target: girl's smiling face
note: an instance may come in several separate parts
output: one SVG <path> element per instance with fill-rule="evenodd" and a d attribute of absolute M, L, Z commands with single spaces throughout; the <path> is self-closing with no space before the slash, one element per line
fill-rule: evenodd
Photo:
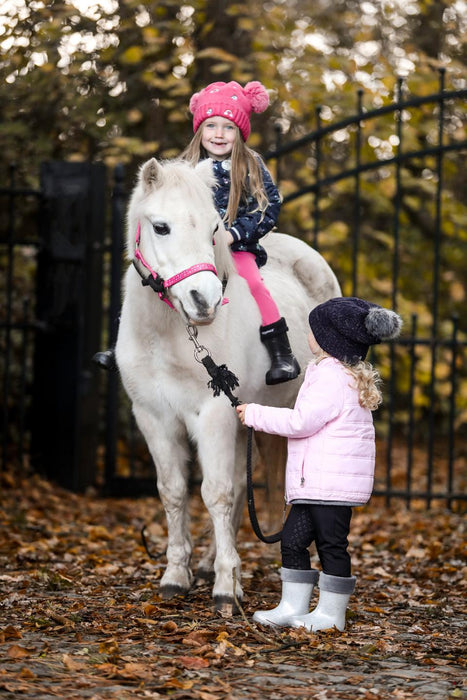
<path fill-rule="evenodd" d="M 202 125 L 201 144 L 207 153 L 209 157 L 215 160 L 223 160 L 229 157 L 232 151 L 233 146 L 238 128 L 233 122 L 223 117 L 216 116 L 205 120 Z"/>

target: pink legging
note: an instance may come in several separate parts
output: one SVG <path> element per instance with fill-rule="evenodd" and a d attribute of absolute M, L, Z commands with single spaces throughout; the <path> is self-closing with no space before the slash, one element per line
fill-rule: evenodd
<path fill-rule="evenodd" d="M 247 281 L 250 291 L 258 306 L 262 321 L 262 325 L 265 326 L 274 323 L 280 319 L 280 314 L 277 306 L 263 282 L 254 254 L 243 251 L 232 252 L 234 263 L 238 274 Z"/>

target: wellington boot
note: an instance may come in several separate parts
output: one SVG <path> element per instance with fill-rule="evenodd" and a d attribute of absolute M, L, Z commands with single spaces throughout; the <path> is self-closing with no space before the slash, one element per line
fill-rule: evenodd
<path fill-rule="evenodd" d="M 297 615 L 303 615 L 309 611 L 310 602 L 314 587 L 318 579 L 319 572 L 315 570 L 296 570 L 281 568 L 282 590 L 282 596 L 279 605 L 274 609 L 263 611 L 257 611 L 253 616 L 254 621 L 264 625 L 277 626 L 281 627 L 290 625 L 291 620 Z"/>
<path fill-rule="evenodd" d="M 315 632 L 335 628 L 343 632 L 345 627 L 346 611 L 350 596 L 354 592 L 356 577 L 340 577 L 328 575 L 321 572 L 319 579 L 319 599 L 317 607 L 310 613 L 296 616 L 291 622 L 291 626 L 296 627 L 300 627 L 304 626 L 307 630 Z"/>
<path fill-rule="evenodd" d="M 268 351 L 272 365 L 266 374 L 265 380 L 267 385 L 272 385 L 288 381 L 297 377 L 300 373 L 300 366 L 291 349 L 287 334 L 288 327 L 284 318 L 280 318 L 278 321 L 260 328 L 260 338 Z"/>

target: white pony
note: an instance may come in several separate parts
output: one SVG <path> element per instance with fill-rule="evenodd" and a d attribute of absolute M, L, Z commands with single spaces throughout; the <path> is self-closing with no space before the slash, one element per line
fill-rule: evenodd
<path fill-rule="evenodd" d="M 240 561 L 236 548 L 236 536 L 245 503 L 246 435 L 226 395 L 214 396 L 205 367 L 194 359 L 194 348 L 187 333 L 187 326 L 197 326 L 199 343 L 207 348 L 218 365 L 224 364 L 240 379 L 236 394 L 241 401 L 292 406 L 302 379 L 273 386 L 264 384 L 270 360 L 259 336 L 260 314 L 244 279 L 237 275 L 225 237 L 224 227 L 214 206 L 212 194 L 213 177 L 209 160 L 193 168 L 180 160 L 161 163 L 153 158 L 142 165 L 129 205 L 127 220 L 127 255 L 139 267 L 129 266 L 124 282 L 124 297 L 115 355 L 124 386 L 132 402 L 133 413 L 156 465 L 158 491 L 166 513 L 168 532 L 167 565 L 159 587 L 164 598 L 189 591 L 194 579 L 190 566 L 192 547 L 188 518 L 188 469 L 191 441 L 196 448 L 202 475 L 201 494 L 213 524 L 213 541 L 197 568 L 204 575 L 214 573 L 213 597 L 217 609 L 233 602 L 233 579 L 237 598 L 242 600 Z M 325 260 L 305 243 L 284 234 L 273 233 L 262 240 L 270 258 L 261 273 L 288 324 L 291 346 L 303 369 L 309 361 L 307 315 L 313 306 L 341 293 L 338 282 Z M 161 300 L 149 285 L 142 286 L 142 273 L 158 291 L 164 289 Z"/>

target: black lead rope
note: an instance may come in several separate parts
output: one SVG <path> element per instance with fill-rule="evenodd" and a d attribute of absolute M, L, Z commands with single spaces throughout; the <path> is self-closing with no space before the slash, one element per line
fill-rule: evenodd
<path fill-rule="evenodd" d="M 166 550 L 163 551 L 156 554 L 151 553 L 149 549 L 146 537 L 146 526 L 144 523 L 143 525 L 140 532 L 143 545 L 149 558 L 156 561 L 160 559 L 166 552 Z"/>
<path fill-rule="evenodd" d="M 215 363 L 210 355 L 207 355 L 200 360 L 212 379 L 208 383 L 208 387 L 211 388 L 215 397 L 219 396 L 222 391 L 230 400 L 232 407 L 238 406 L 241 402 L 232 394 L 232 390 L 239 386 L 238 378 L 229 370 L 225 364 L 219 366 Z"/>
<path fill-rule="evenodd" d="M 187 330 L 190 340 L 195 344 L 195 359 L 203 364 L 211 378 L 207 385 L 213 390 L 214 396 L 219 396 L 222 391 L 229 399 L 234 408 L 242 403 L 236 396 L 232 394 L 232 390 L 239 386 L 238 378 L 229 370 L 225 364 L 218 366 L 214 361 L 206 348 L 198 343 L 197 338 L 197 328 L 192 326 L 187 326 Z M 275 543 L 281 540 L 282 534 L 282 530 L 274 534 L 268 535 L 264 535 L 261 529 L 257 518 L 254 497 L 254 493 L 252 477 L 252 455 L 253 429 L 248 426 L 247 445 L 246 476 L 247 478 L 247 502 L 250 521 L 254 532 L 261 541 L 268 544 Z M 200 352 L 206 352 L 205 357 L 200 357 Z"/>
<path fill-rule="evenodd" d="M 282 537 L 282 529 L 275 534 L 267 535 L 263 534 L 257 519 L 254 498 L 254 492 L 252 478 L 252 471 L 251 467 L 252 457 L 252 441 L 253 429 L 248 426 L 247 447 L 247 462 L 246 466 L 247 486 L 247 503 L 250 520 L 253 530 L 256 535 L 262 542 L 270 544 L 280 541 Z"/>

